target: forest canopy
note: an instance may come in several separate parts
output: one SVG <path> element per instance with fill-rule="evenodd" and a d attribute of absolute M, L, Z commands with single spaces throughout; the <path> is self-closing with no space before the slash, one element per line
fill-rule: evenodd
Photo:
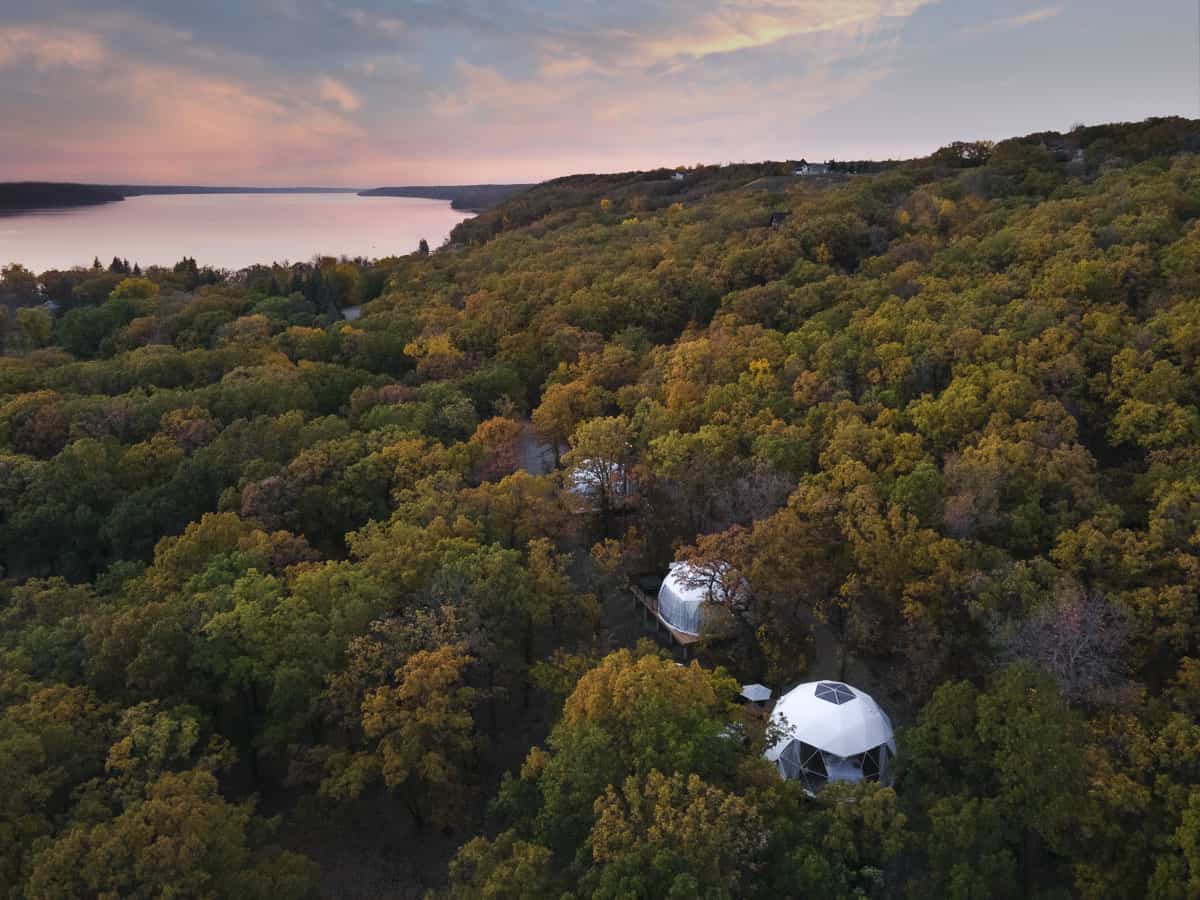
<path fill-rule="evenodd" d="M 192 260 L 143 270 L 122 258 L 87 269 L 33 274 L 13 260 L 0 279 L 0 675 L 0 895 L 7 898 L 404 896 L 469 897 L 1194 897 L 1200 890 L 1200 122 L 1165 119 L 953 146 L 908 163 L 836 165 L 823 177 L 795 177 L 793 161 L 556 179 L 461 224 L 443 249 L 411 256 L 213 271 Z M 818 672 L 867 688 L 899 725 L 896 784 L 833 786 L 812 797 L 763 762 L 763 719 L 735 702 L 742 682 L 789 688 Z M 643 629 L 628 587 L 680 558 L 749 589 L 687 660 Z"/>

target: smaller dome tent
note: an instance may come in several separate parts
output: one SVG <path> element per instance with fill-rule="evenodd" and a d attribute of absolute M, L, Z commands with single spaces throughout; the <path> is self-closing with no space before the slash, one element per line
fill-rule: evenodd
<path fill-rule="evenodd" d="M 803 782 L 807 790 L 814 793 L 829 782 L 875 780 L 890 785 L 896 748 L 892 724 L 887 715 L 867 693 L 839 682 L 825 681 L 802 684 L 782 697 L 772 712 L 771 723 L 783 736 L 764 754 L 768 760 L 775 763 L 783 777 Z"/>
<path fill-rule="evenodd" d="M 583 460 L 567 472 L 565 485 L 569 493 L 593 506 L 600 504 L 605 487 L 606 480 L 611 499 L 618 504 L 624 504 L 632 499 L 636 489 L 636 485 L 627 467 L 617 463 L 605 464 L 598 460 L 589 458 Z"/>
<path fill-rule="evenodd" d="M 658 594 L 658 613 L 663 622 L 673 629 L 686 635 L 700 636 L 704 623 L 704 606 L 710 603 L 724 603 L 725 591 L 720 583 L 715 583 L 704 573 L 688 563 L 677 562 L 672 564 L 666 577 L 663 581 Z"/>

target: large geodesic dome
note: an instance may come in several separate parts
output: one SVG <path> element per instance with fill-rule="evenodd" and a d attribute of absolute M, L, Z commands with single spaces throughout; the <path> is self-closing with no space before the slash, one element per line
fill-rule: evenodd
<path fill-rule="evenodd" d="M 872 779 L 890 785 L 896 749 L 893 728 L 889 718 L 869 694 L 840 682 L 825 681 L 802 684 L 782 697 L 772 712 L 771 723 L 783 735 L 765 754 L 768 760 L 775 763 L 783 777 L 803 782 L 807 790 L 814 793 L 832 781 L 853 782 Z"/>

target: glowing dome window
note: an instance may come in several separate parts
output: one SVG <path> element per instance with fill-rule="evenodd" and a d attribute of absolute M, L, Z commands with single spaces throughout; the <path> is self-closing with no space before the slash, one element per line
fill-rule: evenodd
<path fill-rule="evenodd" d="M 816 685 L 815 696 L 836 705 L 840 705 L 855 699 L 855 693 L 844 684 L 832 682 L 823 682 Z"/>

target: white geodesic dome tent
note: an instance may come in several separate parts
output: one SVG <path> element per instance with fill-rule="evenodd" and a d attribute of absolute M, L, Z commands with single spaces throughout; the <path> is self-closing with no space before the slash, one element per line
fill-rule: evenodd
<path fill-rule="evenodd" d="M 567 473 L 566 487 L 569 492 L 592 503 L 599 501 L 603 485 L 601 475 L 604 465 L 592 459 L 585 459 Z M 616 463 L 608 464 L 608 478 L 614 500 L 625 500 L 634 494 L 635 484 L 626 466 Z"/>
<path fill-rule="evenodd" d="M 658 613 L 663 622 L 673 629 L 687 635 L 698 636 L 702 633 L 705 604 L 725 602 L 725 591 L 719 583 L 713 583 L 701 572 L 687 563 L 677 562 L 671 564 L 669 571 L 659 590 L 658 597 Z"/>
<path fill-rule="evenodd" d="M 826 681 L 802 684 L 786 694 L 778 701 L 772 713 L 771 722 L 783 735 L 765 754 L 785 778 L 802 781 L 808 791 L 815 792 L 833 781 L 854 782 L 875 779 L 885 784 L 891 784 L 896 749 L 893 728 L 889 717 L 867 693 L 839 682 Z"/>

